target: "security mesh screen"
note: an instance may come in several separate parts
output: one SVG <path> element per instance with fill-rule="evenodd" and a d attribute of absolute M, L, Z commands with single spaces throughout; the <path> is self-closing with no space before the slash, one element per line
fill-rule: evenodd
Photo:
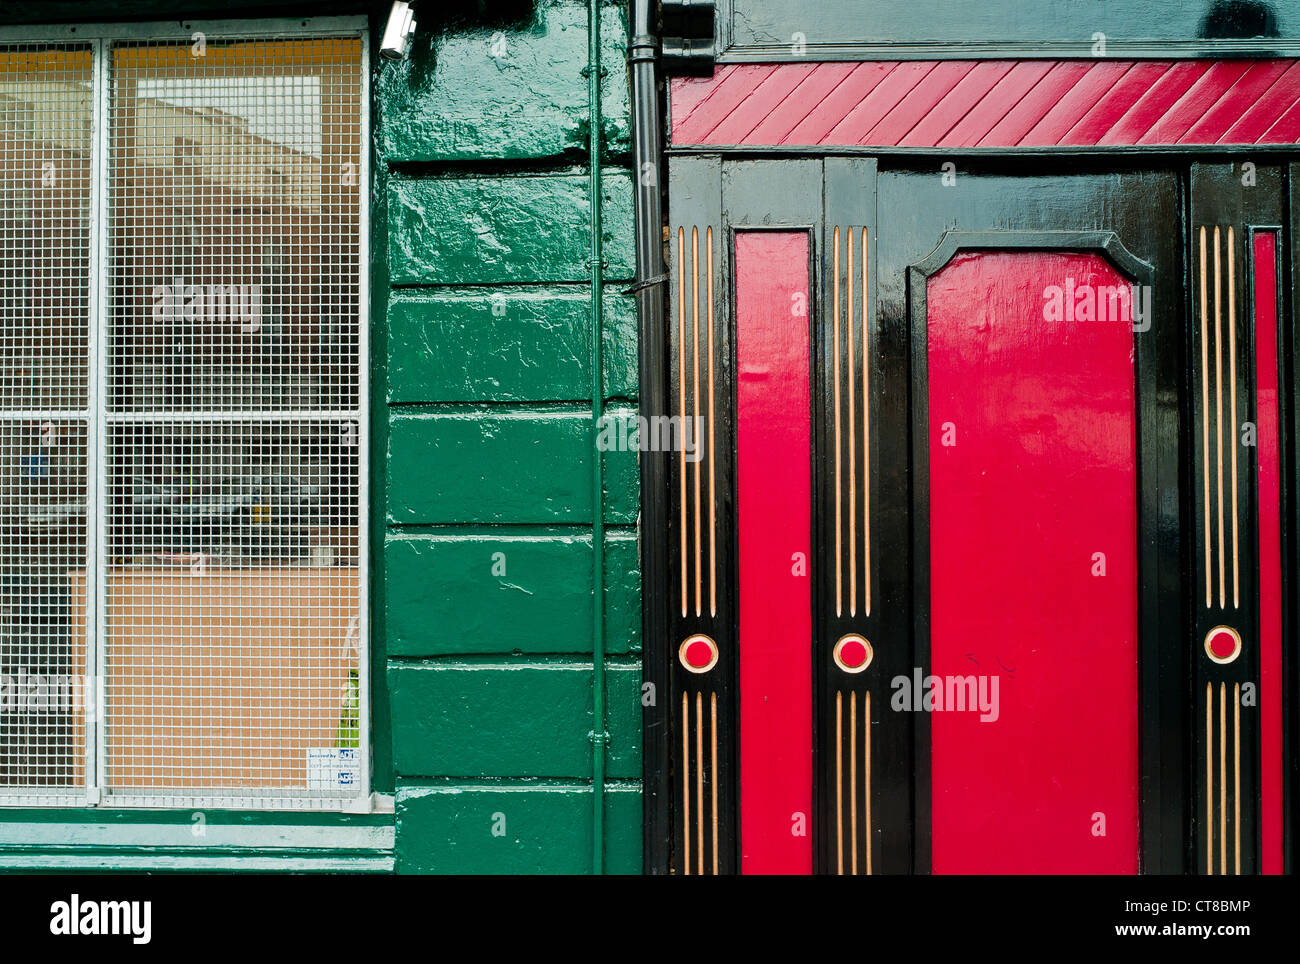
<path fill-rule="evenodd" d="M 91 183 L 92 52 L 88 46 L 0 45 L 0 793 L 77 787 L 85 782 L 86 735 L 78 696 L 86 661 L 87 472 L 90 209 Z"/>
<path fill-rule="evenodd" d="M 105 614 L 106 727 L 103 780 L 115 795 L 184 792 L 353 796 L 357 791 L 359 640 L 359 229 L 362 78 L 359 40 L 228 40 L 209 36 L 198 42 L 113 45 L 109 115 L 110 287 L 104 383 L 106 529 L 101 560 Z"/>

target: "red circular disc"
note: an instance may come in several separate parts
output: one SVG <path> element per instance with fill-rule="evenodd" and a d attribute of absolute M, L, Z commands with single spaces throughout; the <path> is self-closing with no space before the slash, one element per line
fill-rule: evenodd
<path fill-rule="evenodd" d="M 837 640 L 832 656 L 839 669 L 845 672 L 854 674 L 863 672 L 872 661 L 873 653 L 870 643 L 861 635 L 854 633 L 849 633 Z"/>
<path fill-rule="evenodd" d="M 713 658 L 713 648 L 704 640 L 697 639 L 688 644 L 685 655 L 686 661 L 692 668 L 705 668 Z"/>
<path fill-rule="evenodd" d="M 711 670 L 717 663 L 719 654 L 718 648 L 715 642 L 703 633 L 687 637 L 679 647 L 679 659 L 682 665 L 689 671 L 693 673 L 705 673 Z"/>
<path fill-rule="evenodd" d="M 841 661 L 849 668 L 854 669 L 860 666 L 865 662 L 867 654 L 865 645 L 860 640 L 852 639 L 845 642 L 840 651 Z"/>
<path fill-rule="evenodd" d="M 1212 658 L 1221 662 L 1228 662 L 1235 658 L 1240 648 L 1240 639 L 1238 635 L 1228 628 L 1220 627 L 1211 631 L 1206 642 L 1206 649 Z"/>

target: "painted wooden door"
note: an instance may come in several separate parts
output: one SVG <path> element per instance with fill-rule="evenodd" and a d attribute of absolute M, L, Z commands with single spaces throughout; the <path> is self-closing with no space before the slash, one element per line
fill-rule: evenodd
<path fill-rule="evenodd" d="M 711 156 L 674 158 L 669 307 L 670 400 L 688 443 L 669 452 L 671 663 L 664 678 L 668 737 L 669 869 L 683 873 L 1019 873 L 1249 872 L 1273 860 L 1281 780 L 1258 755 L 1281 730 L 1279 595 L 1279 306 L 1281 170 L 1260 169 L 1256 195 L 1229 191 L 1230 165 L 1083 169 L 1024 159 L 955 169 L 845 157 L 730 161 Z M 1267 716 L 1248 696 L 1271 685 Z"/>

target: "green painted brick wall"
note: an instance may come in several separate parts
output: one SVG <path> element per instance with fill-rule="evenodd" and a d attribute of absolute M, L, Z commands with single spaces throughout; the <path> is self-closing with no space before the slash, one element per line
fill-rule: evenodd
<path fill-rule="evenodd" d="M 581 282 L 589 279 L 589 182 L 586 174 L 549 173 L 507 176 L 400 178 L 389 183 L 389 268 L 391 283 L 398 285 L 563 282 Z M 608 277 L 625 278 L 635 273 L 632 222 L 632 182 L 630 172 L 609 168 L 603 176 L 602 233 Z"/>
<path fill-rule="evenodd" d="M 586 3 L 539 0 L 530 23 L 514 30 L 486 24 L 435 37 L 418 36 L 409 57 L 384 71 L 380 83 L 383 122 L 378 141 L 384 156 L 392 162 L 541 158 L 586 152 L 588 145 L 588 95 L 585 75 L 588 43 Z M 627 23 L 623 3 L 606 3 L 602 11 L 601 58 L 607 72 L 602 85 L 602 134 L 605 153 L 618 156 L 628 154 L 630 131 L 626 74 L 622 69 L 627 39 Z"/>
<path fill-rule="evenodd" d="M 590 300 L 586 288 L 555 286 L 489 289 L 400 289 L 388 305 L 388 401 L 397 403 L 489 401 L 498 402 L 537 402 L 582 399 L 590 394 Z M 619 294 L 616 286 L 606 286 L 603 301 L 603 384 L 606 398 L 636 399 L 637 390 L 637 324 L 634 300 Z"/>
<path fill-rule="evenodd" d="M 493 529 L 432 534 L 392 534 L 386 541 L 384 555 L 388 586 L 386 619 L 389 656 L 422 657 L 474 654 L 486 650 L 525 654 L 592 653 L 592 556 L 590 535 L 549 534 L 531 527 L 519 527 L 509 535 Z M 604 564 L 606 603 L 604 617 L 606 650 L 615 655 L 640 651 L 640 579 L 635 532 L 606 529 Z"/>
<path fill-rule="evenodd" d="M 433 786 L 401 781 L 396 796 L 397 819 L 406 832 L 398 836 L 396 847 L 397 870 L 406 873 L 496 874 L 545 873 L 581 874 L 589 870 L 587 854 L 592 833 L 591 787 L 578 784 L 516 781 L 508 784 Z M 607 788 L 604 809 L 606 827 L 606 872 L 616 874 L 639 874 L 642 868 L 641 785 L 617 781 Z"/>
<path fill-rule="evenodd" d="M 474 410 L 428 411 L 391 410 L 389 430 L 387 504 L 390 523 L 589 523 L 593 514 L 591 475 L 590 411 L 586 409 L 551 411 L 505 410 L 497 407 Z M 605 517 L 609 522 L 635 523 L 638 510 L 637 452 L 611 451 L 600 454 L 604 462 Z M 611 410 L 611 419 L 627 415 Z"/>
<path fill-rule="evenodd" d="M 465 23 L 419 31 L 408 59 L 375 64 L 377 206 L 383 210 L 376 261 L 376 523 L 384 529 L 376 575 L 376 632 L 382 635 L 389 760 L 396 794 L 396 866 L 400 873 L 584 873 L 592 869 L 593 516 L 602 511 L 608 745 L 603 858 L 611 874 L 641 870 L 640 581 L 637 539 L 638 473 L 636 452 L 603 452 L 604 490 L 598 506 L 591 491 L 591 317 L 586 2 L 539 0 L 519 23 Z M 625 4 L 607 0 L 601 5 L 602 94 L 603 400 L 611 418 L 635 417 L 638 398 L 635 300 L 620 293 L 634 273 Z"/>
<path fill-rule="evenodd" d="M 591 773 L 592 664 L 572 659 L 510 659 L 483 657 L 392 663 L 388 672 L 394 722 L 394 757 L 399 774 L 468 777 L 579 777 Z M 608 692 L 608 733 L 607 772 L 610 777 L 639 778 L 641 771 L 640 736 L 640 664 L 610 661 L 605 669 Z"/>

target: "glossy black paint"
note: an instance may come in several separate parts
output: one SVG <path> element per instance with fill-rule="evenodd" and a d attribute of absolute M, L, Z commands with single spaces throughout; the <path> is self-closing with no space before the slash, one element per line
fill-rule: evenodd
<path fill-rule="evenodd" d="M 1193 768 L 1195 799 L 1193 838 L 1195 850 L 1193 869 L 1202 873 L 1206 865 L 1205 821 L 1218 815 L 1205 796 L 1204 693 L 1207 682 L 1216 689 L 1225 682 L 1230 695 L 1235 683 L 1259 685 L 1259 609 L 1255 600 L 1258 581 L 1258 470 L 1255 445 L 1242 445 L 1242 422 L 1256 423 L 1252 286 L 1249 279 L 1254 257 L 1249 250 L 1250 228 L 1281 225 L 1281 168 L 1257 165 L 1252 186 L 1245 185 L 1240 163 L 1199 163 L 1190 165 L 1188 245 L 1193 277 L 1187 307 L 1187 345 L 1199 345 L 1199 228 L 1206 224 L 1210 254 L 1210 297 L 1213 301 L 1213 227 L 1219 225 L 1226 252 L 1226 226 L 1233 225 L 1238 298 L 1236 315 L 1238 418 L 1224 442 L 1237 447 L 1240 502 L 1240 592 L 1243 605 L 1238 609 L 1206 609 L 1204 599 L 1204 539 L 1216 537 L 1204 531 L 1204 498 L 1200 480 L 1201 459 L 1213 459 L 1212 453 L 1199 452 L 1203 422 L 1199 403 L 1191 406 L 1190 416 L 1197 480 L 1190 488 L 1195 509 L 1188 530 L 1193 539 L 1189 646 L 1193 660 L 1191 700 L 1196 710 L 1193 726 L 1201 726 Z M 1259 701 L 1242 707 L 1242 807 L 1243 873 L 1253 873 L 1259 865 Z M 1228 666 L 1213 665 L 1201 645 L 1209 629 L 1220 624 L 1232 625 L 1244 639 L 1243 656 Z M 1200 384 L 1198 349 L 1189 353 L 1188 385 L 1195 391 Z M 1235 808 L 1230 798 L 1227 822 L 1229 835 L 1235 832 Z M 1225 336 L 1229 322 L 1226 286 L 1221 298 Z M 1224 353 L 1225 377 L 1230 359 Z M 1226 259 L 1221 265 L 1226 285 Z M 1215 436 L 1212 423 L 1210 430 L 1212 448 Z"/>
<path fill-rule="evenodd" d="M 664 300 L 667 279 L 661 231 L 665 166 L 661 148 L 662 113 L 655 66 L 654 5 L 652 0 L 630 0 L 628 64 L 632 113 L 633 169 L 639 172 L 634 197 L 636 240 L 636 293 L 639 325 L 639 375 L 641 411 L 648 418 L 666 415 Z M 668 693 L 668 626 L 666 605 L 668 568 L 665 539 L 656 536 L 668 530 L 667 454 L 659 451 L 640 452 L 641 531 L 657 535 L 641 541 L 643 684 L 651 684 L 650 698 L 643 697 L 642 729 L 643 749 L 643 870 L 652 876 L 667 873 L 669 857 L 668 796 L 669 757 L 668 730 L 657 702 Z"/>
<path fill-rule="evenodd" d="M 976 4 L 954 4 L 946 0 L 752 0 L 719 0 L 718 43 L 721 61 L 751 60 L 908 59 L 939 56 L 993 57 L 998 56 L 1172 56 L 1274 54 L 1300 44 L 1300 9 L 1285 0 L 1146 0 L 1122 3 L 1099 0 L 993 0 Z M 1100 34 L 1105 36 L 1104 53 L 1097 46 Z"/>

